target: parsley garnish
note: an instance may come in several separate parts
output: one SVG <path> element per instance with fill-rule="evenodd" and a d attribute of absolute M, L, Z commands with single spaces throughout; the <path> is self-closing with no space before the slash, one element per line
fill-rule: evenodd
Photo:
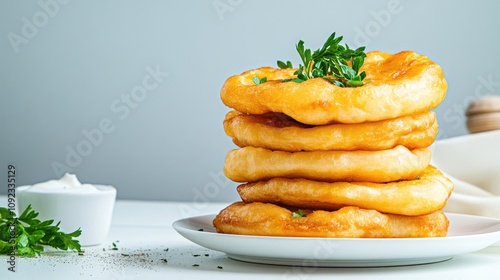
<path fill-rule="evenodd" d="M 344 37 L 335 37 L 336 35 L 334 31 L 324 44 L 322 48 L 313 52 L 309 49 L 304 49 L 304 43 L 301 39 L 296 46 L 298 52 L 303 64 L 299 64 L 298 69 L 293 73 L 298 77 L 282 81 L 287 82 L 291 81 L 299 83 L 303 82 L 309 79 L 318 78 L 323 78 L 340 87 L 355 87 L 363 85 L 363 80 L 366 76 L 365 71 L 358 73 L 364 62 L 366 55 L 364 51 L 366 47 L 360 47 L 355 50 L 349 48 L 345 43 L 345 47 L 339 44 Z M 284 62 L 282 61 L 277 61 L 278 67 L 282 69 L 293 68 L 291 61 Z"/>
<path fill-rule="evenodd" d="M 297 209 L 299 210 L 297 212 L 293 212 L 292 214 L 293 218 L 298 218 L 305 217 L 308 215 L 304 213 L 303 213 L 301 209 Z"/>
<path fill-rule="evenodd" d="M 59 227 L 60 222 L 52 226 L 53 220 L 41 221 L 36 217 L 40 214 L 33 210 L 30 204 L 18 218 L 15 213 L 6 208 L 0 207 L 0 254 L 11 254 L 13 248 L 17 256 L 33 256 L 40 255 L 44 250 L 44 245 L 53 247 L 62 250 L 69 250 L 83 253 L 81 246 L 78 240 L 72 239 L 81 235 L 81 229 L 68 233 L 61 232 Z M 15 248 L 12 247 L 14 244 Z"/>
<path fill-rule="evenodd" d="M 256 76 L 252 78 L 252 81 L 257 85 L 259 85 L 263 83 L 267 82 L 267 78 L 266 77 L 260 78 L 257 76 Z"/>

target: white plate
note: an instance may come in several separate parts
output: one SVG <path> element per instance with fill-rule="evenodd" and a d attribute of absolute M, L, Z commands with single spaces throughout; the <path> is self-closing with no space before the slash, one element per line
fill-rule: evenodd
<path fill-rule="evenodd" d="M 173 223 L 173 228 L 184 237 L 197 244 L 210 249 L 226 253 L 230 258 L 242 261 L 258 263 L 301 266 L 336 267 L 365 267 L 409 265 L 439 262 L 447 260 L 457 255 L 478 251 L 500 240 L 500 220 L 483 217 L 458 214 L 447 214 L 450 221 L 448 237 L 428 238 L 318 238 L 256 236 L 225 234 L 216 233 L 212 223 L 215 215 L 198 216 L 179 220 Z"/>

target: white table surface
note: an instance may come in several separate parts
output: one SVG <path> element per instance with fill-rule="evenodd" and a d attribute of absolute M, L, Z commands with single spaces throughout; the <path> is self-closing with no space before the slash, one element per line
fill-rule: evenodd
<path fill-rule="evenodd" d="M 439 263 L 411 266 L 376 268 L 307 268 L 254 264 L 236 261 L 228 258 L 225 254 L 200 247 L 179 235 L 171 226 L 174 221 L 182 218 L 219 212 L 228 203 L 194 204 L 190 203 L 130 201 L 118 200 L 115 206 L 111 230 L 106 243 L 99 246 L 86 247 L 85 256 L 79 256 L 75 253 L 71 253 L 50 251 L 40 257 L 32 258 L 16 257 L 16 266 L 17 272 L 13 273 L 7 270 L 6 256 L 0 256 L 0 279 L 124 279 L 201 279 L 205 280 L 216 279 L 298 279 L 430 279 L 500 279 L 500 246 L 495 245 L 474 253 L 456 256 L 451 260 Z M 0 196 L 0 206 L 5 206 L 6 202 L 5 196 Z M 111 250 L 113 241 L 119 250 Z"/>

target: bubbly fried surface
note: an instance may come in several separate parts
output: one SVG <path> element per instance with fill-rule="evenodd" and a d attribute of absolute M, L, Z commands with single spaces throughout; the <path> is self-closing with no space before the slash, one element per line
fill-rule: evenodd
<path fill-rule="evenodd" d="M 227 79 L 221 90 L 221 98 L 224 104 L 241 112 L 252 114 L 262 114 L 270 112 L 281 112 L 304 124 L 315 125 L 321 125 L 333 123 L 358 123 L 383 120 L 426 111 L 437 106 L 446 96 L 447 84 L 441 67 L 427 57 L 411 51 L 405 51 L 393 54 L 376 51 L 368 53 L 361 71 L 366 71 L 365 85 L 358 87 L 339 87 L 322 78 L 311 79 L 301 83 L 280 81 L 292 77 L 295 69 L 279 69 L 268 67 L 264 67 L 233 76 Z M 268 82 L 256 86 L 252 80 L 255 76 L 267 78 Z"/>
<path fill-rule="evenodd" d="M 318 210 L 305 210 L 307 217 L 294 218 L 291 210 L 276 205 L 256 202 L 246 204 L 242 202 L 236 202 L 221 211 L 216 217 L 213 222 L 217 232 L 221 233 L 268 236 L 313 237 L 360 238 L 406 238 L 446 236 L 449 222 L 445 215 L 440 210 L 427 215 L 411 217 L 391 214 L 383 214 L 375 210 L 367 210 L 354 207 L 345 207 L 333 212 Z"/>
<path fill-rule="evenodd" d="M 425 148 L 410 150 L 402 146 L 397 146 L 389 150 L 373 151 L 322 151 L 296 152 L 274 151 L 262 148 L 246 147 L 229 151 L 225 159 L 224 172 L 227 177 L 236 182 L 251 182 L 269 179 L 274 177 L 293 178 L 301 178 L 313 180 L 330 182 L 341 181 L 386 182 L 404 179 L 412 179 L 422 173 L 429 163 L 431 155 L 429 150 Z"/>
<path fill-rule="evenodd" d="M 381 121 L 355 124 L 335 124 L 320 126 L 311 126 L 302 124 L 281 113 L 270 113 L 259 115 L 251 115 L 240 113 L 236 111 L 231 111 L 225 116 L 224 127 L 226 134 L 230 136 L 235 144 L 241 147 L 247 146 L 260 147 L 269 149 L 295 152 L 302 151 L 327 150 L 381 150 L 388 149 L 401 145 L 411 149 L 428 147 L 433 143 L 438 131 L 438 126 L 435 113 L 431 111 Z"/>
<path fill-rule="evenodd" d="M 336 210 L 346 206 L 356 206 L 361 208 L 378 210 L 379 212 L 413 216 L 427 214 L 440 210 L 444 207 L 453 189 L 453 184 L 436 167 L 428 166 L 418 179 L 397 181 L 388 183 L 355 182 L 337 182 L 331 183 L 314 181 L 300 178 L 295 179 L 275 178 L 265 181 L 243 184 L 237 187 L 239 195 L 245 203 L 255 202 L 270 203 L 300 208 L 331 210 Z"/>

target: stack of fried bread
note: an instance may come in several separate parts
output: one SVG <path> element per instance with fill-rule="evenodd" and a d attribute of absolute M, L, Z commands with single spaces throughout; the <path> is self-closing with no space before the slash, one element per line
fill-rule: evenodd
<path fill-rule="evenodd" d="M 411 51 L 396 53 L 368 52 L 362 68 L 366 73 L 366 83 L 358 87 L 339 87 L 320 77 L 298 83 L 287 81 L 294 77 L 294 69 L 280 69 L 265 67 L 245 72 L 227 79 L 221 91 L 221 98 L 226 105 L 234 109 L 225 116 L 224 130 L 239 148 L 228 152 L 223 171 L 230 180 L 243 183 L 236 188 L 242 200 L 234 203 L 221 211 L 213 221 L 216 230 L 221 233 L 275 236 L 392 238 L 446 236 L 449 222 L 442 210 L 453 189 L 452 183 L 436 168 L 430 165 L 431 152 L 427 148 L 434 142 L 438 129 L 435 112 L 429 111 L 439 105 L 446 95 L 447 85 L 441 67 L 427 57 Z M 253 77 L 266 77 L 267 81 L 256 85 Z"/>

